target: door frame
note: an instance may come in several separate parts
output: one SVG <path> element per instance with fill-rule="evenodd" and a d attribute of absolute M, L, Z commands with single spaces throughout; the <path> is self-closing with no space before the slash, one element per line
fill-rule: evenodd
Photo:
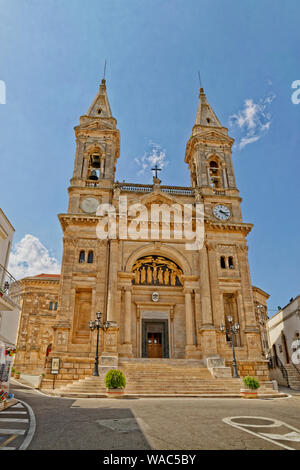
<path fill-rule="evenodd" d="M 141 328 L 142 326 L 141 342 L 142 340 L 141 349 L 141 356 L 144 358 L 148 358 L 148 350 L 147 337 L 149 332 L 156 333 L 161 333 L 162 337 L 162 358 L 170 358 L 169 347 L 169 320 L 165 318 L 160 318 L 162 319 L 157 318 L 155 319 L 143 318 Z"/>

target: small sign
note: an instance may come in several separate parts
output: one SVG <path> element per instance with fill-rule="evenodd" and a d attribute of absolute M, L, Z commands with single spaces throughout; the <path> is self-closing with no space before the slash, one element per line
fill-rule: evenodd
<path fill-rule="evenodd" d="M 53 357 L 51 363 L 51 373 L 57 375 L 59 373 L 60 363 L 60 359 L 57 357 Z"/>

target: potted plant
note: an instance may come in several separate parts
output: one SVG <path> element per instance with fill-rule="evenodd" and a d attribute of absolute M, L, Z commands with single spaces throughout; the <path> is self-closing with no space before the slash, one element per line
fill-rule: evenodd
<path fill-rule="evenodd" d="M 119 398 L 123 396 L 124 395 L 124 391 L 126 384 L 125 376 L 124 375 L 120 370 L 112 369 L 107 372 L 107 373 L 105 377 L 105 381 L 106 391 L 107 397 L 114 398 Z"/>
<path fill-rule="evenodd" d="M 247 376 L 243 378 L 244 385 L 245 383 L 246 388 L 241 389 L 241 394 L 242 398 L 257 398 L 258 394 L 257 390 L 260 386 L 260 384 L 258 380 L 253 377 L 249 376 Z"/>
<path fill-rule="evenodd" d="M 20 372 L 19 371 L 15 371 L 15 378 L 18 379 L 20 378 Z"/>
<path fill-rule="evenodd" d="M 15 373 L 15 369 L 13 367 L 11 370 L 11 377 L 14 377 Z"/>

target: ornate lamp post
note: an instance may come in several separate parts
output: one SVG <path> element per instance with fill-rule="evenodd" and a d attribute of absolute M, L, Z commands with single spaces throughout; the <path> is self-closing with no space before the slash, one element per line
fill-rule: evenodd
<path fill-rule="evenodd" d="M 97 336 L 96 353 L 94 365 L 94 370 L 92 375 L 95 376 L 99 376 L 98 366 L 99 360 L 98 352 L 99 342 L 99 331 L 101 328 L 104 332 L 111 326 L 112 326 L 111 322 L 105 321 L 107 322 L 102 322 L 101 320 L 102 314 L 101 312 L 97 312 L 96 316 L 96 320 L 92 321 L 89 321 L 89 327 L 93 332 L 96 328 L 97 330 Z"/>
<path fill-rule="evenodd" d="M 225 332 L 230 334 L 230 339 L 232 344 L 233 362 L 233 377 L 235 378 L 239 378 L 237 367 L 235 352 L 234 346 L 233 335 L 237 334 L 240 328 L 240 324 L 236 322 L 233 326 L 233 319 L 231 315 L 227 316 L 227 318 L 230 325 L 229 329 L 226 328 L 225 325 L 221 324 L 220 327 L 220 331 L 224 333 Z"/>

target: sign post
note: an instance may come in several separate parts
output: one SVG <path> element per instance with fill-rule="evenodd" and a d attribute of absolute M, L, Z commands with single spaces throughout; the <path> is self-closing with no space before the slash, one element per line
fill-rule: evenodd
<path fill-rule="evenodd" d="M 60 365 L 60 359 L 57 357 L 53 357 L 51 361 L 51 373 L 53 376 L 53 390 L 55 387 L 55 378 L 58 373 L 59 373 Z"/>

